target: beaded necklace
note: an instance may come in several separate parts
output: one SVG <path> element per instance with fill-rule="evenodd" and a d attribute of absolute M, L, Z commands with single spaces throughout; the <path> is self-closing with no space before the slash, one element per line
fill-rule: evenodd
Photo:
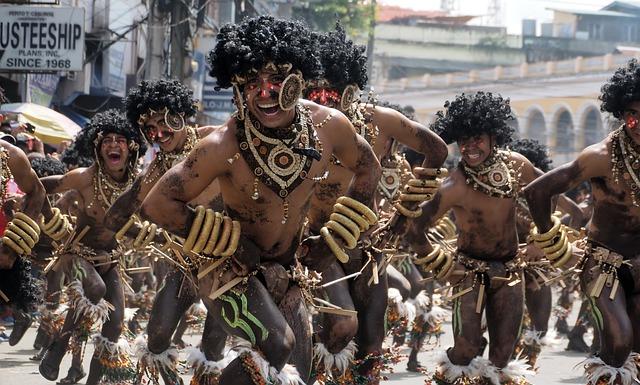
<path fill-rule="evenodd" d="M 640 179 L 638 174 L 640 171 L 640 147 L 632 141 L 622 126 L 612 134 L 611 153 L 612 173 L 615 183 L 619 183 L 621 176 L 631 191 L 632 204 L 637 207 L 640 207 Z"/>
<path fill-rule="evenodd" d="M 94 197 L 94 201 L 99 202 L 105 213 L 117 199 L 121 195 L 130 187 L 133 181 L 134 177 L 131 172 L 127 172 L 127 180 L 124 182 L 117 182 L 108 174 L 102 171 L 102 167 L 98 164 L 93 177 Z"/>
<path fill-rule="evenodd" d="M 313 123 L 310 110 L 299 104 L 295 107 L 297 116 L 291 126 L 286 129 L 277 131 L 265 129 L 249 114 L 243 120 L 237 119 L 237 126 L 236 135 L 239 145 L 241 155 L 252 170 L 254 177 L 254 190 L 251 198 L 255 200 L 259 199 L 258 183 L 261 182 L 275 193 L 284 201 L 282 224 L 286 223 L 288 216 L 288 195 L 307 178 L 314 158 L 319 159 L 321 148 L 321 144 L 317 138 L 315 128 L 323 125 L 333 116 L 329 115 L 318 126 Z M 311 178 L 317 181 L 319 178 Z"/>
<path fill-rule="evenodd" d="M 8 185 L 9 181 L 13 178 L 11 171 L 8 164 L 9 155 L 7 150 L 3 148 L 0 148 L 0 210 L 5 203 Z"/>
<path fill-rule="evenodd" d="M 477 167 L 468 166 L 464 161 L 460 162 L 461 168 L 466 178 L 466 184 L 471 185 L 473 189 L 493 197 L 506 198 L 513 198 L 517 192 L 517 185 L 518 173 L 514 168 L 514 162 L 509 160 L 508 152 L 493 148 L 490 156 L 481 164 Z"/>
<path fill-rule="evenodd" d="M 185 142 L 181 148 L 170 152 L 166 152 L 162 151 L 158 152 L 152 163 L 144 180 L 144 184 L 153 184 L 172 167 L 184 159 L 191 152 L 198 142 L 199 138 L 197 130 L 193 127 L 186 127 L 186 137 Z"/>

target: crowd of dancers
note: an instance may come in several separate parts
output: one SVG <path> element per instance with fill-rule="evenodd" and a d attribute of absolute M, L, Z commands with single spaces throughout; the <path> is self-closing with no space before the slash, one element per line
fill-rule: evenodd
<path fill-rule="evenodd" d="M 144 80 L 127 92 L 123 109 L 96 113 L 61 157 L 66 165 L 50 157 L 30 159 L 5 136 L 0 141 L 0 162 L 4 233 L 0 247 L 0 300 L 12 309 L 15 321 L 8 343 L 15 346 L 34 322 L 39 326 L 34 346 L 41 376 L 50 381 L 58 380 L 62 358 L 70 351 L 74 359 L 62 384 L 76 383 L 86 376 L 86 384 L 182 384 L 181 373 L 190 370 L 192 385 L 233 384 L 378 384 L 390 366 L 399 363 L 398 347 L 409 345 L 408 370 L 424 373 L 426 384 L 534 384 L 538 357 L 555 329 L 569 336 L 569 349 L 585 352 L 585 383 L 631 385 L 639 381 L 640 323 L 640 126 L 640 64 L 632 59 L 602 86 L 602 109 L 621 121 L 619 127 L 600 142 L 584 149 L 574 161 L 553 169 L 544 144 L 514 137 L 509 99 L 489 92 L 462 93 L 446 103 L 429 128 L 416 121 L 412 109 L 379 101 L 374 93 L 362 94 L 367 85 L 365 48 L 348 39 L 339 23 L 331 33 L 314 32 L 299 22 L 262 16 L 222 27 L 207 61 L 219 88 L 232 88 L 236 110 L 223 125 L 196 127 L 197 105 L 190 90 L 176 79 Z M 438 339 L 451 319 L 454 345 L 439 354 L 434 366 L 422 366 L 417 357 L 426 341 Z M 187 365 L 181 365 L 182 335 L 190 326 L 202 333 L 201 342 L 189 350 Z M 95 344 L 87 373 L 83 365 L 86 342 Z M 581 310 L 571 330 L 566 321 L 575 301 Z M 143 167 L 142 160 L 150 145 L 157 149 L 152 161 Z M 592 327 L 595 341 L 588 347 L 583 338 Z M 18 195 L 8 192 L 9 182 L 18 186 Z M 560 295 L 554 310 L 552 295 L 555 287 Z M 557 324 L 548 330 L 552 312 Z"/>

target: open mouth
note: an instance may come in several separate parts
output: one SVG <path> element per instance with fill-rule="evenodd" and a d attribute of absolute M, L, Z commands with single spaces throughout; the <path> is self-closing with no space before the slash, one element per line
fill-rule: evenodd
<path fill-rule="evenodd" d="M 120 153 L 116 152 L 111 152 L 107 154 L 107 157 L 110 163 L 115 164 L 119 163 L 122 157 Z"/>
<path fill-rule="evenodd" d="M 258 104 L 258 107 L 261 112 L 268 116 L 274 115 L 279 111 L 279 107 L 278 103 L 273 102 L 275 103 L 264 103 Z"/>

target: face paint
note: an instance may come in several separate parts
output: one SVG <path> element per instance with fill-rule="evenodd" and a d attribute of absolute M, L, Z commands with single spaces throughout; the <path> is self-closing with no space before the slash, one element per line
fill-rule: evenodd
<path fill-rule="evenodd" d="M 637 128 L 638 124 L 638 118 L 634 116 L 631 115 L 627 117 L 625 123 L 627 128 L 631 130 L 635 130 Z"/>
<path fill-rule="evenodd" d="M 334 108 L 338 106 L 340 102 L 340 97 L 339 93 L 335 90 L 324 88 L 317 88 L 310 92 L 308 98 L 312 101 L 316 103 Z"/>

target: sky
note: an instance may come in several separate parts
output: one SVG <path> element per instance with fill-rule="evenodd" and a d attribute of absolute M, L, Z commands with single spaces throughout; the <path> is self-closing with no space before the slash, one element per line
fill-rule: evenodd
<path fill-rule="evenodd" d="M 555 0 L 551 1 L 543 0 L 500 0 L 502 7 L 502 25 L 507 27 L 508 33 L 515 34 L 521 34 L 521 19 L 538 19 L 538 30 L 540 22 L 551 22 L 553 13 L 546 8 L 573 9 L 587 9 L 592 10 L 599 9 L 610 3 L 614 0 Z M 378 0 L 378 3 L 383 4 L 394 5 L 421 10 L 434 10 L 440 8 L 441 0 Z M 458 7 L 457 14 L 486 15 L 491 0 L 456 0 Z M 482 24 L 484 21 L 480 18 L 470 24 Z"/>

